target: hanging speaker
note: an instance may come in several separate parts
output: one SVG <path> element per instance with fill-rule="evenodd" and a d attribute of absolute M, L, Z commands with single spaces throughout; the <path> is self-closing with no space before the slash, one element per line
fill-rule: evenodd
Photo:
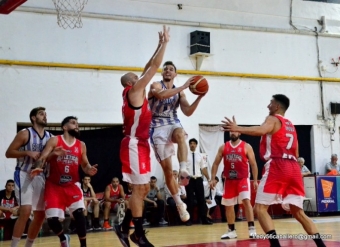
<path fill-rule="evenodd" d="M 199 31 L 197 30 L 195 31 L 190 33 L 190 55 L 201 52 L 202 53 L 210 53 L 210 32 Z"/>
<path fill-rule="evenodd" d="M 340 103 L 332 103 L 331 101 L 330 106 L 331 110 L 331 114 L 340 114 Z"/>

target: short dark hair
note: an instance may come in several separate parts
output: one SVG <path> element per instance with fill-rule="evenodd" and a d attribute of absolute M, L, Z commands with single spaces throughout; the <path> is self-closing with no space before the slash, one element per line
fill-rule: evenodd
<path fill-rule="evenodd" d="M 197 146 L 198 142 L 195 138 L 193 138 L 189 140 L 189 145 L 191 142 L 195 142 Z"/>
<path fill-rule="evenodd" d="M 272 96 L 276 101 L 280 103 L 280 104 L 284 109 L 285 111 L 289 108 L 290 102 L 289 98 L 286 96 L 282 94 L 276 94 Z"/>
<path fill-rule="evenodd" d="M 154 176 L 152 176 L 151 175 L 150 180 L 156 180 L 158 179 Z"/>
<path fill-rule="evenodd" d="M 6 181 L 6 185 L 7 187 L 8 183 L 15 183 L 13 179 L 10 179 Z"/>
<path fill-rule="evenodd" d="M 175 71 L 176 72 L 177 72 L 177 68 L 176 67 L 172 61 L 166 61 L 163 65 L 162 67 L 164 68 L 165 66 L 170 65 L 174 67 Z"/>
<path fill-rule="evenodd" d="M 215 175 L 215 179 L 218 183 L 219 182 L 219 178 L 216 176 Z"/>
<path fill-rule="evenodd" d="M 66 124 L 71 120 L 73 119 L 78 120 L 77 117 L 73 116 L 69 116 L 65 118 L 64 118 L 62 122 L 61 123 L 61 127 L 62 127 Z"/>
<path fill-rule="evenodd" d="M 44 111 L 47 109 L 44 107 L 40 107 L 42 106 L 34 108 L 30 111 L 29 117 L 32 124 L 33 124 L 33 122 L 32 117 L 37 115 L 38 112 L 42 110 Z"/>

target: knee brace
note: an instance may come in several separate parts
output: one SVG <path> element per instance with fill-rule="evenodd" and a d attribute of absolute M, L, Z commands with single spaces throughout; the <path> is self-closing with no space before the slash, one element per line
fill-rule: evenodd
<path fill-rule="evenodd" d="M 52 218 L 48 218 L 47 220 L 49 228 L 57 235 L 61 233 L 63 230 L 63 229 L 58 217 L 50 217 Z"/>
<path fill-rule="evenodd" d="M 83 211 L 83 209 L 79 208 L 72 213 L 75 220 L 76 231 L 79 238 L 83 238 L 86 237 L 86 220 Z"/>

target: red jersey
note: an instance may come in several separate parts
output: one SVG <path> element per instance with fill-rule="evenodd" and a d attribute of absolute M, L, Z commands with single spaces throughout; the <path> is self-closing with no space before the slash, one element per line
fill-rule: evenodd
<path fill-rule="evenodd" d="M 223 153 L 224 167 L 224 174 L 227 180 L 228 179 L 237 179 L 248 178 L 250 174 L 249 171 L 249 164 L 248 159 L 246 155 L 246 146 L 247 142 L 241 141 L 235 146 L 232 145 L 230 140 L 224 144 L 225 145 Z"/>
<path fill-rule="evenodd" d="M 261 137 L 260 146 L 260 155 L 264 160 L 268 160 L 272 158 L 292 159 L 296 160 L 296 154 L 298 143 L 296 131 L 294 125 L 287 119 L 280 115 L 274 115 L 279 119 L 281 123 L 281 127 L 276 133 L 272 134 L 267 134 Z"/>
<path fill-rule="evenodd" d="M 113 184 L 108 185 L 110 186 L 110 198 L 113 199 L 119 199 L 120 197 L 120 187 L 119 184 L 116 190 L 114 190 L 114 189 L 112 185 Z"/>
<path fill-rule="evenodd" d="M 149 137 L 149 130 L 151 122 L 152 115 L 147 99 L 145 98 L 142 106 L 137 108 L 132 106 L 129 101 L 127 96 L 129 91 L 133 86 L 129 86 L 124 88 L 123 95 L 123 104 L 122 108 L 123 120 L 123 132 L 125 136 L 135 137 L 147 140 Z"/>
<path fill-rule="evenodd" d="M 48 174 L 47 181 L 63 186 L 65 186 L 79 182 L 79 177 L 78 168 L 81 163 L 82 153 L 81 143 L 77 138 L 72 145 L 68 145 L 64 140 L 62 135 L 57 136 L 58 140 L 57 147 L 61 146 L 63 149 L 67 150 L 67 154 L 64 156 L 53 156 L 50 161 L 49 170 Z"/>

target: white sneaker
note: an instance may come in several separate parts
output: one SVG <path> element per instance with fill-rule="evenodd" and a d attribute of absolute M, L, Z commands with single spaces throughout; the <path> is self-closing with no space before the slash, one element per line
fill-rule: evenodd
<path fill-rule="evenodd" d="M 180 176 L 181 185 L 186 186 L 189 184 L 190 176 L 190 175 L 187 169 L 183 168 L 185 169 L 180 169 L 180 174 L 179 178 Z"/>
<path fill-rule="evenodd" d="M 221 239 L 232 239 L 237 238 L 236 230 L 230 231 L 232 230 L 228 229 L 228 232 L 227 232 L 221 236 Z"/>
<path fill-rule="evenodd" d="M 148 223 L 146 219 L 144 219 L 143 224 L 143 226 L 147 226 L 150 225 L 149 221 Z"/>
<path fill-rule="evenodd" d="M 165 225 L 169 223 L 163 219 L 165 218 L 162 218 L 159 222 L 160 225 Z"/>
<path fill-rule="evenodd" d="M 61 243 L 61 247 L 70 247 L 70 236 L 67 234 L 65 234 L 66 240 L 62 241 Z"/>
<path fill-rule="evenodd" d="M 249 233 L 249 238 L 256 238 L 256 231 L 255 226 L 250 226 L 252 227 L 248 227 Z"/>
<path fill-rule="evenodd" d="M 181 221 L 185 222 L 189 220 L 190 218 L 190 216 L 186 209 L 187 209 L 187 207 L 185 203 L 184 203 L 177 205 L 177 208 Z"/>

